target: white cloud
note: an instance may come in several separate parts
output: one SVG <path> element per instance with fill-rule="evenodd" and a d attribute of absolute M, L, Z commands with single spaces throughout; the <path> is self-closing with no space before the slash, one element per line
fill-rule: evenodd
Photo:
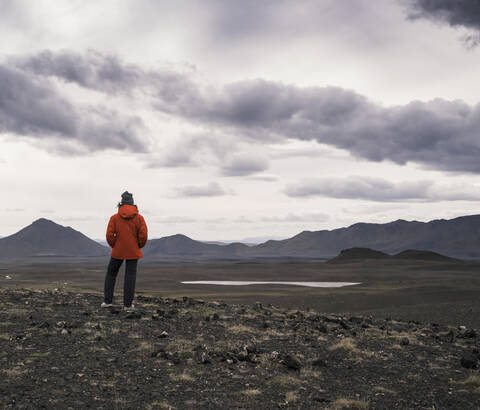
<path fill-rule="evenodd" d="M 188 186 L 180 187 L 176 189 L 178 196 L 183 197 L 214 197 L 226 195 L 228 193 L 216 182 L 211 182 L 206 185 L 192 186 Z"/>

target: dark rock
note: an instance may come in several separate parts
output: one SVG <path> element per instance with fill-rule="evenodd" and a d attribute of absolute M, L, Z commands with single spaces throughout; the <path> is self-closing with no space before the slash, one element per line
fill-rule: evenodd
<path fill-rule="evenodd" d="M 477 337 L 477 334 L 475 330 L 473 329 L 466 329 L 462 331 L 456 336 L 459 338 L 473 338 Z"/>
<path fill-rule="evenodd" d="M 302 366 L 302 364 L 295 354 L 286 354 L 283 359 L 283 364 L 287 367 L 291 369 L 297 370 L 301 368 Z"/>
<path fill-rule="evenodd" d="M 449 332 L 441 334 L 439 336 L 441 339 L 449 343 L 453 343 L 455 339 L 456 336 L 454 331 L 452 330 L 449 331 Z"/>
<path fill-rule="evenodd" d="M 400 340 L 400 345 L 405 346 L 409 345 L 410 342 L 408 338 L 405 337 Z"/>
<path fill-rule="evenodd" d="M 244 361 L 248 360 L 248 353 L 246 351 L 242 351 L 237 354 L 236 355 L 236 359 L 237 357 L 238 361 Z"/>
<path fill-rule="evenodd" d="M 254 353 L 252 354 L 258 353 L 258 349 L 257 346 L 253 345 L 248 345 L 250 346 L 246 346 L 246 350 L 249 354 Z"/>
<path fill-rule="evenodd" d="M 214 320 L 218 320 L 219 319 L 219 315 L 216 313 L 215 312 L 212 316 L 213 321 Z"/>
<path fill-rule="evenodd" d="M 351 327 L 343 320 L 340 321 L 340 325 L 343 329 L 347 330 L 350 330 Z"/>
<path fill-rule="evenodd" d="M 137 319 L 141 318 L 141 316 L 140 312 L 136 311 L 132 311 L 134 312 L 128 312 L 125 317 L 127 319 Z"/>
<path fill-rule="evenodd" d="M 330 400 L 328 397 L 317 394 L 315 394 L 311 396 L 311 400 L 320 403 L 327 403 L 331 402 L 331 398 Z"/>
<path fill-rule="evenodd" d="M 180 362 L 180 357 L 178 352 L 173 352 L 175 353 L 166 353 L 166 358 L 171 361 L 171 362 L 175 364 L 179 364 Z"/>
<path fill-rule="evenodd" d="M 155 350 L 151 353 L 151 357 L 165 357 L 166 352 L 165 354 L 164 348 L 160 348 Z"/>
<path fill-rule="evenodd" d="M 322 333 L 328 333 L 328 329 L 325 325 L 321 324 L 320 324 L 316 326 L 315 325 L 315 329 Z"/>
<path fill-rule="evenodd" d="M 327 367 L 327 364 L 325 360 L 321 358 L 317 358 L 312 361 L 312 366 L 321 367 Z"/>
<path fill-rule="evenodd" d="M 470 353 L 465 353 L 461 358 L 461 366 L 468 369 L 476 369 L 478 365 L 478 360 L 476 356 Z"/>
<path fill-rule="evenodd" d="M 179 312 L 178 309 L 172 308 L 174 309 L 171 309 L 166 312 L 166 316 L 170 317 L 174 317 Z"/>
<path fill-rule="evenodd" d="M 207 352 L 202 352 L 200 356 L 201 360 L 200 358 L 201 363 L 206 364 L 212 363 L 211 362 L 211 360 Z"/>

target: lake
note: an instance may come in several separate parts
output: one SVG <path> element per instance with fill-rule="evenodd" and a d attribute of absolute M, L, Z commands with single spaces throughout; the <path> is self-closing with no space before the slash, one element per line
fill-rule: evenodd
<path fill-rule="evenodd" d="M 299 286 L 313 287 L 328 288 L 335 288 L 354 285 L 358 285 L 361 283 L 347 282 L 323 282 L 301 281 L 181 281 L 182 284 L 189 284 L 212 285 L 219 285 L 240 286 L 262 284 L 288 285 Z"/>

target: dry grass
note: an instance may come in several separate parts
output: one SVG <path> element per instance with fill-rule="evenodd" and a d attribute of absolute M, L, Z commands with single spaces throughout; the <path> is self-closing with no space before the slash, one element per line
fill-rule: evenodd
<path fill-rule="evenodd" d="M 178 337 L 169 341 L 167 345 L 167 349 L 182 352 L 188 351 L 192 351 L 192 350 L 195 345 L 196 344 L 194 340 L 182 338 Z M 198 340 L 197 343 L 198 345 Z"/>
<path fill-rule="evenodd" d="M 252 398 L 250 397 L 255 397 L 261 394 L 262 393 L 261 390 L 257 389 L 249 389 L 241 391 L 240 390 L 240 394 Z"/>
<path fill-rule="evenodd" d="M 270 380 L 270 383 L 286 387 L 293 386 L 297 386 L 302 384 L 302 380 L 299 379 L 295 377 L 287 375 L 278 375 Z"/>
<path fill-rule="evenodd" d="M 27 309 L 14 307 L 15 308 L 10 308 L 8 309 L 8 313 L 9 315 L 22 316 L 26 316 L 29 312 Z"/>
<path fill-rule="evenodd" d="M 242 325 L 234 325 L 226 328 L 228 332 L 236 334 L 241 333 L 245 333 L 254 334 L 258 332 L 253 328 L 248 326 Z"/>
<path fill-rule="evenodd" d="M 333 410 L 368 410 L 370 406 L 369 407 L 369 403 L 364 401 L 353 399 L 344 398 L 340 398 L 340 399 L 335 400 L 331 405 L 330 409 Z"/>
<path fill-rule="evenodd" d="M 373 389 L 377 392 L 387 394 L 396 394 L 396 392 L 390 389 L 386 388 L 382 386 L 377 386 Z"/>
<path fill-rule="evenodd" d="M 14 379 L 19 378 L 29 373 L 31 371 L 27 369 L 6 369 L 8 370 L 3 370 L 3 373 L 6 375 L 7 379 L 10 378 Z"/>
<path fill-rule="evenodd" d="M 169 378 L 174 381 L 194 382 L 195 380 L 193 376 L 184 371 L 185 372 L 183 372 L 179 374 L 171 373 L 169 374 Z"/>
<path fill-rule="evenodd" d="M 94 346 L 89 347 L 89 351 L 93 353 L 98 352 L 107 352 L 108 350 L 104 347 L 96 345 L 92 345 Z"/>
<path fill-rule="evenodd" d="M 267 330 L 265 332 L 266 335 L 276 337 L 288 337 L 289 335 L 289 333 L 281 332 L 275 329 L 269 328 L 267 328 Z"/>
<path fill-rule="evenodd" d="M 293 403 L 297 401 L 298 399 L 298 393 L 295 391 L 289 391 L 285 393 L 285 401 L 288 403 Z"/>
<path fill-rule="evenodd" d="M 155 401 L 149 404 L 145 406 L 147 410 L 164 409 L 174 409 L 176 408 L 163 401 Z"/>
<path fill-rule="evenodd" d="M 251 313 L 245 313 L 241 314 L 237 314 L 243 318 L 241 319 L 254 319 L 258 317 L 259 316 L 260 316 L 259 314 Z"/>
<path fill-rule="evenodd" d="M 458 382 L 454 381 L 450 382 L 453 384 L 462 385 L 472 388 L 476 389 L 475 392 L 480 392 L 480 375 L 478 374 L 471 374 L 466 380 Z"/>
<path fill-rule="evenodd" d="M 322 375 L 320 371 L 311 369 L 312 368 L 306 368 L 306 367 L 300 369 L 300 374 L 303 378 L 308 379 L 318 379 L 322 377 Z"/>
<path fill-rule="evenodd" d="M 150 357 L 151 353 L 153 352 L 155 347 L 154 346 L 152 342 L 146 341 L 140 341 L 136 350 L 140 352 L 142 354 L 147 357 Z"/>
<path fill-rule="evenodd" d="M 392 340 L 397 343 L 400 344 L 401 340 L 404 339 L 408 339 L 409 341 L 409 345 L 416 344 L 418 344 L 418 340 L 415 335 L 413 335 L 409 333 L 399 333 L 395 335 L 390 335 L 389 334 L 388 339 Z"/>
<path fill-rule="evenodd" d="M 358 349 L 355 344 L 354 340 L 351 338 L 345 338 L 333 345 L 328 348 L 329 351 L 344 351 L 348 353 L 358 353 Z"/>

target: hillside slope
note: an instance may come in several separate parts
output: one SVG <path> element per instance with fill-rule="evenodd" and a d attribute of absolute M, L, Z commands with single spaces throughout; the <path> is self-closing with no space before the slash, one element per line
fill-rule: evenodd
<path fill-rule="evenodd" d="M 331 230 L 313 231 L 305 231 L 291 238 L 280 241 L 269 241 L 265 243 L 251 248 L 249 255 L 254 256 L 271 256 L 280 255 L 304 257 L 318 257 L 331 258 L 338 254 L 342 249 L 360 247 L 373 249 L 390 254 L 396 254 L 405 250 L 412 249 L 433 251 L 448 256 L 460 258 L 480 258 L 480 215 L 461 217 L 449 220 L 436 220 L 425 223 L 421 222 L 399 220 L 384 224 L 357 223 L 349 227 Z"/>
<path fill-rule="evenodd" d="M 41 218 L 14 234 L 0 239 L 0 258 L 4 259 L 17 258 L 39 257 L 44 256 L 72 257 L 83 256 L 100 256 L 108 254 L 108 249 L 89 238 L 80 232 L 75 230 L 70 227 L 65 227 L 43 218 Z"/>

